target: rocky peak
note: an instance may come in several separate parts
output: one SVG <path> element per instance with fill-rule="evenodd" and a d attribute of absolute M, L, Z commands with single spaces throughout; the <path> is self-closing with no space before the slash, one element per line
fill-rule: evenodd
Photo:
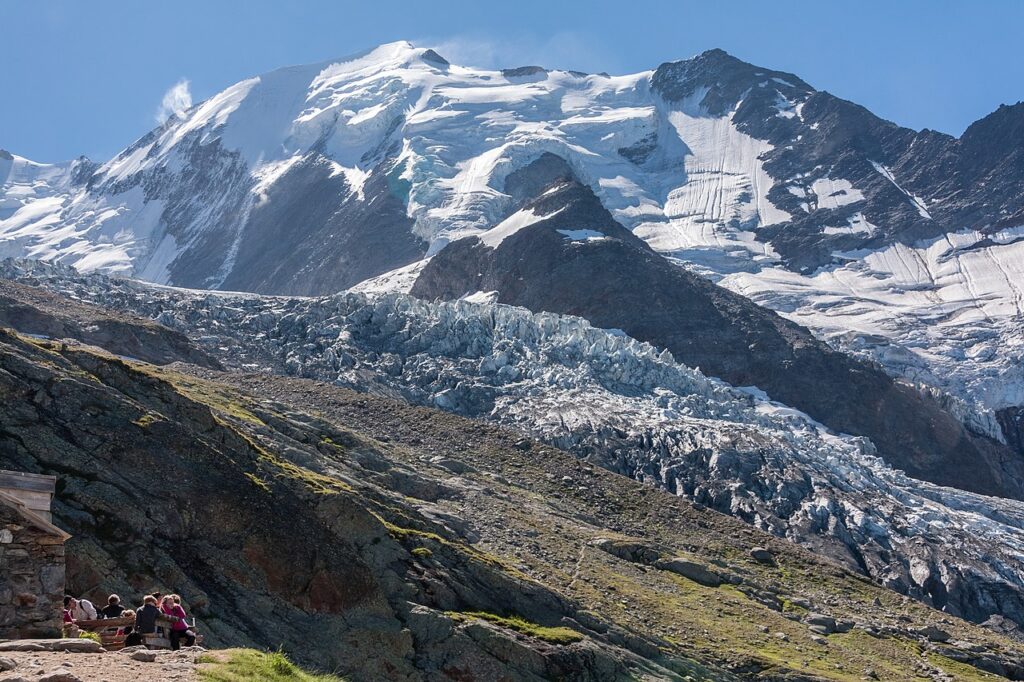
<path fill-rule="evenodd" d="M 986 170 L 1009 159 L 1015 159 L 1014 165 L 1019 169 L 1024 169 L 1024 155 L 1021 151 L 1024 147 L 1024 101 L 1011 105 L 1002 105 L 995 111 L 969 126 L 959 140 L 963 161 L 966 167 Z M 1008 157 L 1007 150 L 1018 150 Z"/>
<path fill-rule="evenodd" d="M 422 53 L 421 58 L 423 61 L 445 68 L 451 65 L 449 61 L 432 49 L 427 49 Z"/>
<path fill-rule="evenodd" d="M 533 65 L 528 65 L 512 68 L 502 69 L 501 74 L 506 78 L 520 78 L 547 74 L 547 69 L 541 66 Z"/>
<path fill-rule="evenodd" d="M 756 94 L 759 90 L 770 91 L 788 99 L 803 98 L 814 91 L 812 87 L 793 74 L 759 67 L 741 60 L 720 49 L 714 49 L 702 53 L 690 59 L 662 64 L 655 72 L 651 80 L 653 88 L 668 102 L 679 103 L 705 90 L 699 104 L 711 115 L 721 115 L 732 109 L 748 94 Z"/>

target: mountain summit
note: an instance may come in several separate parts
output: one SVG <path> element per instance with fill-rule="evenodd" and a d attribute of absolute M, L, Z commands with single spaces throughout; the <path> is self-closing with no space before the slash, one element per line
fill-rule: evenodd
<path fill-rule="evenodd" d="M 908 218 L 893 226 L 859 209 L 871 209 L 871 192 L 844 184 L 829 167 L 855 162 L 813 140 L 850 126 L 848 108 L 789 74 L 762 69 L 715 50 L 647 72 L 617 77 L 540 69 L 478 70 L 452 65 L 434 51 L 398 41 L 339 60 L 282 69 L 242 81 L 157 128 L 77 182 L 64 181 L 43 203 L 7 216 L 0 226 L 3 255 L 31 255 L 177 285 L 307 294 L 333 291 L 416 260 L 454 236 L 490 228 L 508 214 L 509 201 L 500 188 L 505 177 L 547 151 L 565 159 L 622 223 L 663 250 L 688 246 L 711 226 L 735 234 L 751 232 L 736 242 L 755 257 L 796 239 L 801 246 L 782 258 L 789 265 L 826 259 L 829 249 L 848 250 L 918 226 L 924 220 L 910 195 L 898 195 L 885 210 Z M 794 223 L 802 225 L 797 238 L 781 227 L 767 240 L 760 230 Z M 4 194 L 16 196 L 22 183 L 16 174 L 4 178 Z M 859 163 L 883 190 L 892 185 L 863 159 Z M 807 148 L 804 161 L 786 141 Z M 891 163 L 881 149 L 878 162 Z"/>

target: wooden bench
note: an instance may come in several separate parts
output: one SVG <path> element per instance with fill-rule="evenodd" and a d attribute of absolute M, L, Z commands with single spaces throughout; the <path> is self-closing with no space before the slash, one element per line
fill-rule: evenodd
<path fill-rule="evenodd" d="M 159 629 L 156 633 L 143 634 L 142 636 L 147 649 L 171 649 L 171 643 L 169 638 L 165 636 Z"/>
<path fill-rule="evenodd" d="M 125 639 L 124 628 L 134 626 L 134 618 L 128 617 L 91 620 L 80 620 L 75 623 L 81 630 L 95 633 L 99 636 L 102 646 L 109 651 L 115 651 L 123 648 Z"/>

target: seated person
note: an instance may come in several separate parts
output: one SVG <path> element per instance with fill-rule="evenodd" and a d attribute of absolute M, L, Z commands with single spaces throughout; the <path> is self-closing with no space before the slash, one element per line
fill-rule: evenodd
<path fill-rule="evenodd" d="M 136 617 L 136 612 L 131 609 L 126 609 L 123 614 L 123 617 L 131 618 L 134 624 L 125 626 L 121 629 L 120 634 L 125 634 L 124 647 L 143 645 L 144 641 L 140 633 L 135 628 L 134 622 Z"/>
<path fill-rule="evenodd" d="M 88 599 L 80 599 L 70 598 L 72 615 L 75 621 L 84 620 L 96 620 L 98 616 L 94 606 Z M 69 598 L 66 596 L 65 601 Z"/>
<path fill-rule="evenodd" d="M 63 601 L 62 624 L 62 629 L 64 637 L 77 637 L 80 629 L 75 625 L 72 611 L 75 600 L 69 596 L 65 596 Z"/>
<path fill-rule="evenodd" d="M 109 596 L 107 604 L 100 612 L 104 618 L 118 618 L 122 616 L 125 610 L 123 606 L 120 603 L 119 595 L 113 594 Z"/>
<path fill-rule="evenodd" d="M 157 607 L 156 598 L 151 595 L 147 595 L 144 599 L 144 605 L 136 611 L 134 629 L 132 634 L 137 636 L 138 643 L 142 643 L 142 639 L 141 635 L 154 634 L 157 629 L 156 622 L 160 611 Z M 129 645 L 127 639 L 125 645 Z"/>
<path fill-rule="evenodd" d="M 162 605 L 162 613 L 176 620 L 171 624 L 170 638 L 172 651 L 180 649 L 182 639 L 186 640 L 186 646 L 192 647 L 195 643 L 195 636 L 189 629 L 186 619 L 186 614 L 183 608 L 180 604 L 180 598 L 175 595 L 168 595 L 163 598 Z"/>

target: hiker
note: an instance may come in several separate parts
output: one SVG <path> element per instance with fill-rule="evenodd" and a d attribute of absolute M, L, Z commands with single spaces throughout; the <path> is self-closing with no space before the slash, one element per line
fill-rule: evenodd
<path fill-rule="evenodd" d="M 171 646 L 172 650 L 180 650 L 182 637 L 186 640 L 186 646 L 190 647 L 195 644 L 195 635 L 189 628 L 186 619 L 186 614 L 183 608 L 180 604 L 180 598 L 175 595 L 168 595 L 163 598 L 162 605 L 162 612 L 166 615 L 175 619 L 171 626 L 170 637 Z"/>
<path fill-rule="evenodd" d="M 134 646 L 143 644 L 141 636 L 136 632 L 134 628 L 135 612 L 131 609 L 125 609 L 122 613 L 121 617 L 131 620 L 133 624 L 126 625 L 118 629 L 117 634 L 125 636 L 125 646 Z"/>
<path fill-rule="evenodd" d="M 75 600 L 69 596 L 65 596 L 63 601 L 62 628 L 63 636 L 68 637 L 77 638 L 80 630 L 74 622 L 73 612 L 72 612 Z"/>
<path fill-rule="evenodd" d="M 137 610 L 135 614 L 135 623 L 133 631 L 126 640 L 126 646 L 131 646 L 144 643 L 143 635 L 156 633 L 156 619 L 160 613 L 155 596 L 147 595 L 144 599 L 144 603 L 142 607 Z M 127 641 L 132 639 L 132 645 Z"/>
<path fill-rule="evenodd" d="M 74 621 L 85 620 L 97 620 L 97 612 L 93 604 L 88 599 L 76 599 L 68 595 L 64 598 L 67 605 L 70 598 L 70 609 Z"/>
<path fill-rule="evenodd" d="M 120 603 L 119 595 L 113 594 L 109 596 L 107 604 L 100 612 L 104 618 L 119 618 L 124 614 L 125 608 Z"/>

